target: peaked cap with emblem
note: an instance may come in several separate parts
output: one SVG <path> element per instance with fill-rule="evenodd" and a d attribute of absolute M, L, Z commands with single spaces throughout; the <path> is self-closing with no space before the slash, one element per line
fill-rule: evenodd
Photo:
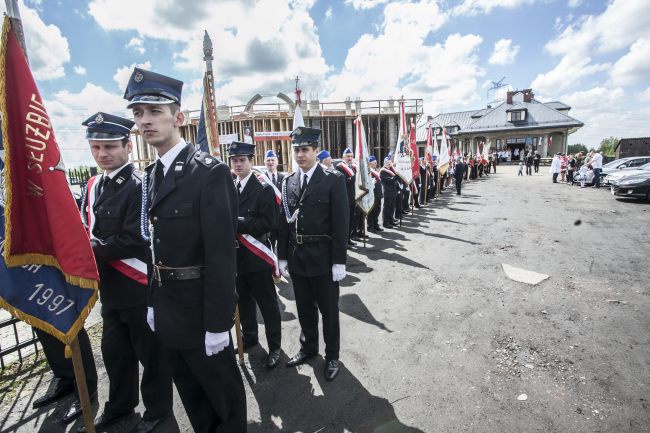
<path fill-rule="evenodd" d="M 321 131 L 320 129 L 307 127 L 303 126 L 299 126 L 291 132 L 292 143 L 292 147 L 314 146 L 318 146 L 320 137 Z"/>
<path fill-rule="evenodd" d="M 248 143 L 244 142 L 234 141 L 227 150 L 229 157 L 240 156 L 253 156 L 255 152 L 255 144 Z"/>
<path fill-rule="evenodd" d="M 129 102 L 127 108 L 131 108 L 134 104 L 167 104 L 174 103 L 181 104 L 181 97 L 183 82 L 167 76 L 135 67 L 133 72 L 129 80 L 124 96 Z"/>
<path fill-rule="evenodd" d="M 86 138 L 90 140 L 109 141 L 127 139 L 129 138 L 131 130 L 134 125 L 133 121 L 128 119 L 102 112 L 97 112 L 84 121 L 82 125 L 87 127 L 86 134 Z"/>

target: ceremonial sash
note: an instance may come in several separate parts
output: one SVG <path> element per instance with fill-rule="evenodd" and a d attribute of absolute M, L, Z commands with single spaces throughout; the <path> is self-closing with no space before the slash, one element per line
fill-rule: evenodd
<path fill-rule="evenodd" d="M 266 172 L 261 175 L 258 175 L 258 179 L 264 184 L 267 184 L 272 187 L 273 190 L 275 194 L 276 203 L 280 206 L 281 200 L 281 194 L 280 190 L 276 187 L 272 180 L 269 176 L 268 172 Z"/>
<path fill-rule="evenodd" d="M 111 266 L 127 277 L 141 284 L 146 285 L 148 284 L 147 275 L 147 267 L 145 263 L 136 258 L 127 258 L 125 259 L 108 261 Z M 89 237 L 92 239 L 97 239 L 92 233 L 95 222 L 95 217 L 92 211 L 95 200 L 96 190 L 96 178 L 99 176 L 94 176 L 89 179 L 87 189 L 86 210 Z"/>
<path fill-rule="evenodd" d="M 249 234 L 237 234 L 238 241 L 256 256 L 264 261 L 268 264 L 273 267 L 273 277 L 280 277 L 280 271 L 277 257 L 269 247 Z"/>
<path fill-rule="evenodd" d="M 379 173 L 374 170 L 370 170 L 371 175 L 374 177 L 377 182 L 380 182 L 380 177 Z"/>
<path fill-rule="evenodd" d="M 382 171 L 387 173 L 392 177 L 396 176 L 395 175 L 395 173 L 391 170 L 385 167 L 381 167 L 383 168 L 379 171 L 382 172 Z"/>
<path fill-rule="evenodd" d="M 346 163 L 342 162 L 336 167 L 339 168 L 344 172 L 350 177 L 354 176 L 355 173 L 353 171 L 350 167 L 348 167 Z"/>

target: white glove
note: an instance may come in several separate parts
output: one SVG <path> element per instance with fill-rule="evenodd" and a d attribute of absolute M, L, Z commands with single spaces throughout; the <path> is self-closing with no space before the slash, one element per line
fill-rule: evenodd
<path fill-rule="evenodd" d="M 282 276 L 286 277 L 284 278 L 289 278 L 288 266 L 288 262 L 289 261 L 280 259 L 278 262 L 279 270 Z"/>
<path fill-rule="evenodd" d="M 332 273 L 333 281 L 336 282 L 341 281 L 346 275 L 346 266 L 343 264 L 334 264 L 332 267 Z"/>
<path fill-rule="evenodd" d="M 153 307 L 147 307 L 147 316 L 146 318 L 148 325 L 152 331 L 155 331 L 154 318 L 154 312 Z"/>
<path fill-rule="evenodd" d="M 209 356 L 217 354 L 227 347 L 229 344 L 230 338 L 230 334 L 227 330 L 226 332 L 214 333 L 206 332 L 205 337 L 205 341 L 206 355 Z"/>

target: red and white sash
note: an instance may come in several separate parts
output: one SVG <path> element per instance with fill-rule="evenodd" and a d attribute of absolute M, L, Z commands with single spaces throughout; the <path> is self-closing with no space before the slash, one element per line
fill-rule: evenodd
<path fill-rule="evenodd" d="M 275 194 L 276 203 L 279 205 L 281 204 L 281 194 L 280 190 L 276 187 L 272 180 L 269 176 L 268 172 L 266 172 L 262 174 L 257 175 L 259 181 L 263 184 L 267 184 L 272 187 L 273 190 Z"/>
<path fill-rule="evenodd" d="M 249 234 L 237 234 L 238 241 L 242 244 L 255 255 L 273 267 L 273 276 L 277 278 L 281 276 L 277 257 L 269 247 Z"/>
<path fill-rule="evenodd" d="M 146 285 L 148 284 L 147 277 L 147 267 L 145 263 L 136 258 L 126 258 L 128 259 L 114 260 L 110 261 L 109 264 L 124 275 L 133 280 L 141 284 Z M 96 190 L 96 180 L 98 176 L 94 176 L 89 179 L 87 189 L 86 209 L 85 210 L 87 216 L 88 230 L 90 239 L 97 239 L 92 233 L 95 222 L 95 217 L 92 211 L 95 200 Z"/>
<path fill-rule="evenodd" d="M 344 172 L 350 177 L 354 176 L 355 172 L 351 169 L 353 168 L 348 167 L 346 163 L 342 162 L 337 165 L 337 168 L 339 168 Z"/>
<path fill-rule="evenodd" d="M 380 176 L 378 172 L 374 170 L 371 169 L 370 172 L 373 177 L 374 177 L 377 182 L 380 182 Z"/>
<path fill-rule="evenodd" d="M 391 169 L 384 167 L 382 167 L 380 171 L 380 172 L 384 172 L 388 174 L 390 177 L 394 177 L 395 175 L 395 174 Z"/>

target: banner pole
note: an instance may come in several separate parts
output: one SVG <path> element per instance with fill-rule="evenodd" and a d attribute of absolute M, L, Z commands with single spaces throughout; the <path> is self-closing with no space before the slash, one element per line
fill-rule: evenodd
<path fill-rule="evenodd" d="M 244 359 L 243 342 L 241 330 L 241 324 L 239 311 L 239 307 L 237 304 L 235 312 L 235 330 L 236 338 L 238 349 L 238 357 L 240 365 L 244 365 Z"/>
<path fill-rule="evenodd" d="M 78 337 L 75 337 L 70 346 L 72 354 L 72 358 L 74 373 L 79 395 L 82 411 L 84 425 L 88 433 L 95 433 L 95 429 L 92 411 L 92 407 L 88 391 L 85 372 L 79 344 Z"/>
<path fill-rule="evenodd" d="M 401 189 L 399 193 L 399 209 L 400 223 L 400 227 L 402 226 L 403 208 L 403 189 Z"/>
<path fill-rule="evenodd" d="M 366 248 L 366 244 L 367 226 L 367 216 L 368 215 L 364 214 L 363 221 L 363 245 L 364 249 Z"/>

